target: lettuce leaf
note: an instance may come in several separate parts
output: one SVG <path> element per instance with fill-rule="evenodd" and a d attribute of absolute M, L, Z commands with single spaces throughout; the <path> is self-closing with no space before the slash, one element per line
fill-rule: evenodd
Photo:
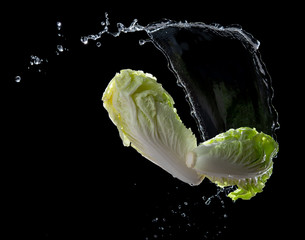
<path fill-rule="evenodd" d="M 257 132 L 255 128 L 242 127 L 237 129 L 231 129 L 224 133 L 220 134 L 213 138 L 201 144 L 187 155 L 187 164 L 190 168 L 194 169 L 199 173 L 204 175 L 213 182 L 222 187 L 234 185 L 237 185 L 238 189 L 228 195 L 228 196 L 234 200 L 240 199 L 249 199 L 256 195 L 257 193 L 262 192 L 266 182 L 272 174 L 273 164 L 272 160 L 278 152 L 278 144 L 271 136 Z"/>
<path fill-rule="evenodd" d="M 197 171 L 186 166 L 186 154 L 197 147 L 197 140 L 191 130 L 186 128 L 180 119 L 174 107 L 174 101 L 170 95 L 164 90 L 161 84 L 157 83 L 156 78 L 141 71 L 134 71 L 129 69 L 125 69 L 116 74 L 107 87 L 102 98 L 104 106 L 108 112 L 111 120 L 117 127 L 124 146 L 131 146 L 146 158 L 158 165 L 177 178 L 192 185 L 197 185 L 202 181 L 203 177 L 197 173 Z"/>

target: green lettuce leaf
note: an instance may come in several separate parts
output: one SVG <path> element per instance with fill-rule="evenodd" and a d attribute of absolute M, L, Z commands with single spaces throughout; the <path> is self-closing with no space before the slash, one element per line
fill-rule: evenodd
<path fill-rule="evenodd" d="M 161 84 L 157 83 L 156 78 L 141 71 L 134 71 L 129 69 L 125 69 L 116 74 L 107 87 L 102 98 L 104 106 L 108 112 L 111 120 L 117 127 L 124 146 L 131 146 L 146 158 L 158 165 L 177 178 L 192 185 L 197 185 L 202 181 L 203 176 L 197 173 L 195 169 L 188 168 L 186 164 L 186 154 L 197 147 L 197 140 L 191 130 L 186 128 L 180 119 L 174 107 L 174 101 L 167 91 L 164 90 Z"/>
<path fill-rule="evenodd" d="M 272 174 L 273 164 L 272 160 L 276 155 L 278 151 L 278 144 L 271 136 L 257 132 L 255 128 L 242 127 L 238 129 L 231 129 L 201 144 L 187 155 L 187 164 L 190 168 L 195 169 L 198 173 L 203 175 L 221 187 L 237 185 L 238 189 L 228 195 L 231 199 L 236 200 L 239 198 L 244 199 L 250 199 L 258 193 L 262 191 L 266 182 Z"/>

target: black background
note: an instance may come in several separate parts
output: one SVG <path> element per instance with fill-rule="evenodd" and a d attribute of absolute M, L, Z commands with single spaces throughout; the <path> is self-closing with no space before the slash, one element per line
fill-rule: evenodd
<path fill-rule="evenodd" d="M 293 207 L 298 206 L 298 199 L 292 189 L 293 182 L 287 176 L 293 169 L 288 167 L 287 161 L 292 161 L 285 146 L 288 125 L 283 117 L 293 112 L 287 102 L 289 86 L 285 75 L 287 60 L 283 60 L 287 50 L 283 45 L 287 36 L 280 33 L 289 26 L 286 17 L 289 10 L 277 5 L 268 8 L 259 4 L 253 7 L 230 4 L 226 5 L 190 4 L 171 8 L 151 2 L 144 2 L 136 8 L 132 3 L 108 7 L 86 3 L 64 6 L 60 3 L 17 6 L 7 6 L 7 16 L 3 17 L 2 26 L 3 55 L 1 93 L 5 97 L 2 102 L 3 136 L 1 164 L 1 211 L 3 239 L 29 238 L 34 239 L 117 239 L 121 238 L 142 239 L 267 239 L 280 235 L 297 236 L 298 228 L 295 220 L 302 211 L 302 206 L 296 213 Z M 146 37 L 144 33 L 122 34 L 118 39 L 107 35 L 101 41 L 101 47 L 97 47 L 94 41 L 84 46 L 79 37 L 101 31 L 100 21 L 104 21 L 104 12 L 108 12 L 112 24 L 110 30 L 116 31 L 115 22 L 121 22 L 128 26 L 135 17 L 143 25 L 165 18 L 176 20 L 198 21 L 206 23 L 218 23 L 222 25 L 239 24 L 261 42 L 260 52 L 273 81 L 275 93 L 274 104 L 279 113 L 281 128 L 277 133 L 281 151 L 275 161 L 274 172 L 263 192 L 249 201 L 238 201 L 233 204 L 230 199 L 224 199 L 226 208 L 221 210 L 220 200 L 215 198 L 210 206 L 205 206 L 202 196 L 211 196 L 216 193 L 216 187 L 206 180 L 198 187 L 192 188 L 180 182 L 146 160 L 132 149 L 123 147 L 115 127 L 110 121 L 101 101 L 103 91 L 114 74 L 123 68 L 139 69 L 154 74 L 174 97 L 179 114 L 187 126 L 196 129 L 195 123 L 189 116 L 189 109 L 181 89 L 175 85 L 175 78 L 168 69 L 165 57 L 150 44 L 139 45 L 138 40 Z M 31 54 L 45 60 L 39 65 L 30 65 Z M 58 43 L 68 49 L 56 55 Z M 57 21 L 62 21 L 61 38 L 56 26 Z M 21 76 L 21 81 L 16 84 L 14 76 Z M 181 217 L 182 212 L 186 214 L 186 218 Z"/>

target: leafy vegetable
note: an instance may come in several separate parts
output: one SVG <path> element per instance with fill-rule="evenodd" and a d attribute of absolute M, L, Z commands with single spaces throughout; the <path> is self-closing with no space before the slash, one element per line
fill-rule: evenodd
<path fill-rule="evenodd" d="M 137 150 L 142 155 L 184 182 L 194 185 L 198 184 L 202 181 L 203 177 L 197 174 L 196 170 L 187 167 L 185 162 L 186 154 L 197 147 L 197 141 L 191 130 L 186 128 L 177 114 L 172 97 L 164 90 L 161 84 L 157 83 L 156 78 L 141 71 L 135 71 L 127 69 L 117 74 L 110 82 L 105 91 L 102 99 L 111 119 L 117 127 L 124 146 L 131 146 Z"/>
<path fill-rule="evenodd" d="M 278 145 L 272 137 L 263 133 L 259 133 L 254 129 L 243 127 L 238 129 L 231 129 L 224 133 L 220 134 L 213 138 L 201 144 L 187 155 L 187 164 L 190 168 L 194 169 L 199 173 L 204 175 L 219 186 L 224 187 L 226 186 L 237 185 L 239 189 L 227 195 L 234 200 L 237 200 L 238 198 L 249 199 L 258 193 L 261 192 L 266 182 L 272 173 L 273 163 L 272 159 L 278 151 Z"/>
<path fill-rule="evenodd" d="M 146 158 L 150 160 L 177 178 L 192 185 L 199 185 L 205 176 L 220 187 L 237 185 L 238 189 L 228 195 L 232 200 L 243 199 L 249 199 L 261 191 L 272 173 L 273 165 L 273 159 L 278 151 L 278 145 L 274 139 L 266 134 L 257 132 L 255 128 L 244 127 L 237 129 L 231 129 L 197 146 L 197 140 L 191 130 L 186 128 L 180 119 L 174 107 L 174 101 L 161 84 L 157 83 L 156 78 L 141 71 L 126 69 L 115 75 L 105 90 L 102 100 L 110 118 L 117 127 L 124 146 L 131 146 Z"/>

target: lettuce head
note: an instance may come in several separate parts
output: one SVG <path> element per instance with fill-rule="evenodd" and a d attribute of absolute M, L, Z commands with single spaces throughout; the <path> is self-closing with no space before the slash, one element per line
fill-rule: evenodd
<path fill-rule="evenodd" d="M 232 199 L 249 199 L 261 191 L 272 173 L 273 165 L 273 159 L 278 151 L 278 144 L 271 136 L 258 132 L 254 128 L 242 127 L 238 129 L 232 129 L 198 145 L 196 138 L 190 129 L 185 127 L 174 108 L 174 100 L 153 75 L 144 72 L 125 69 L 116 74 L 107 87 L 102 98 L 104 107 L 108 112 L 110 118 L 117 128 L 124 146 L 131 146 L 143 156 L 159 166 L 177 178 L 191 185 L 199 185 L 206 176 L 211 181 L 221 187 L 236 185 L 238 189 L 228 195 Z"/>

